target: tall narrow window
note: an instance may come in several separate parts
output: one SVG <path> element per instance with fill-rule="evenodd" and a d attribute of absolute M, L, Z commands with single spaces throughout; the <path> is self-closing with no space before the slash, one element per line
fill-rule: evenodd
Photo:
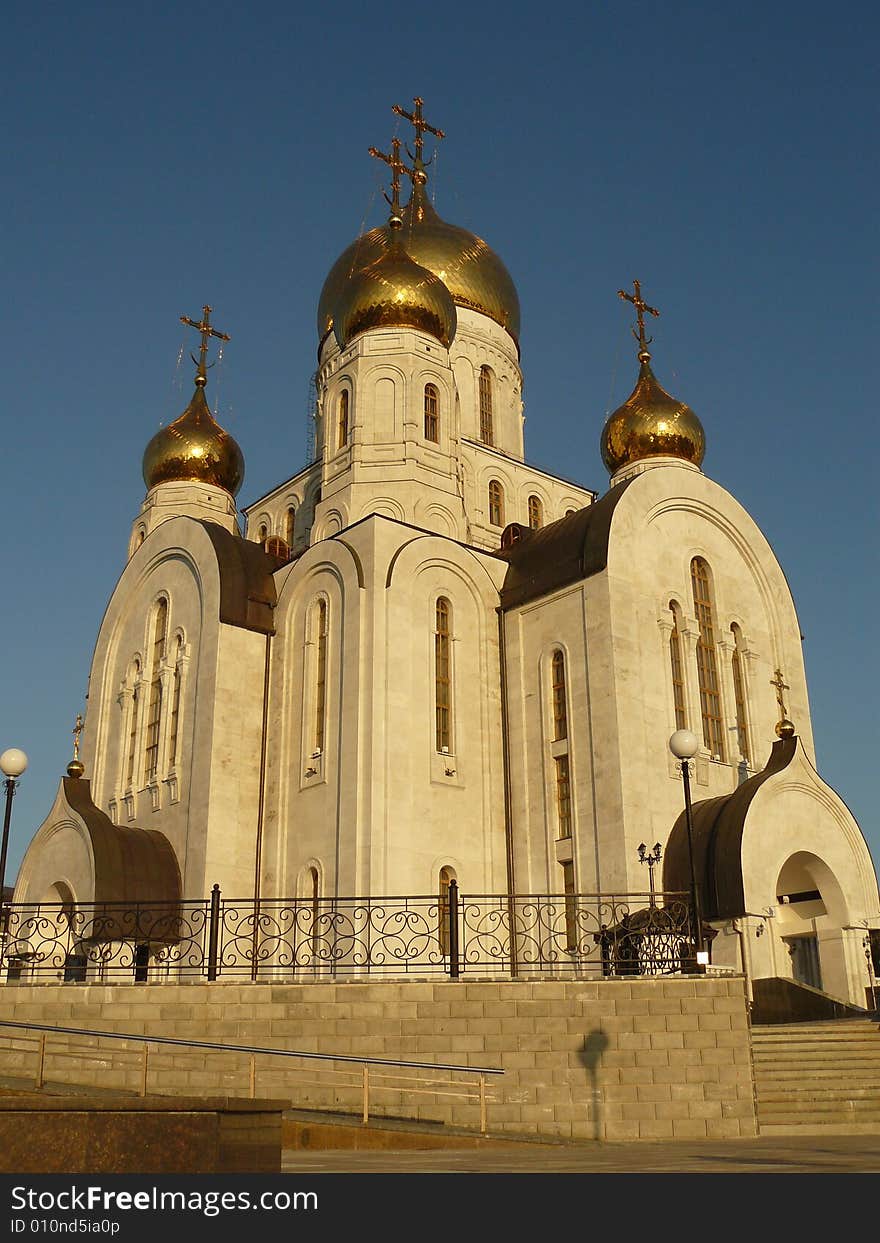
<path fill-rule="evenodd" d="M 316 751 L 323 752 L 325 741 L 327 633 L 327 602 L 321 598 L 318 602 L 316 618 L 315 697 L 315 715 L 314 746 Z"/>
<path fill-rule="evenodd" d="M 269 535 L 268 527 L 264 524 L 259 527 L 258 534 L 258 542 L 264 545 Z"/>
<path fill-rule="evenodd" d="M 169 730 L 169 766 L 174 769 L 178 756 L 178 744 L 181 690 L 183 641 L 182 637 L 178 637 L 172 681 L 172 700 Z"/>
<path fill-rule="evenodd" d="M 309 934 L 310 946 L 310 959 L 313 966 L 317 965 L 319 956 L 320 922 L 320 881 L 317 868 L 310 867 L 308 873 L 308 893 L 310 924 Z"/>
<path fill-rule="evenodd" d="M 543 524 L 543 505 L 541 499 L 535 495 L 531 495 L 528 500 L 528 520 L 530 529 L 539 529 Z"/>
<path fill-rule="evenodd" d="M 296 512 L 295 508 L 292 506 L 287 509 L 285 527 L 285 538 L 289 549 L 292 548 L 294 540 Z"/>
<path fill-rule="evenodd" d="M 488 486 L 488 496 L 489 524 L 500 527 L 504 525 L 504 495 L 503 488 L 500 482 L 496 480 L 491 480 Z"/>
<path fill-rule="evenodd" d="M 424 433 L 425 439 L 439 444 L 439 393 L 437 387 L 432 384 L 426 384 L 424 391 Z"/>
<path fill-rule="evenodd" d="M 160 735 L 162 708 L 162 687 L 161 672 L 165 656 L 168 606 L 166 599 L 161 599 L 157 605 L 154 623 L 154 633 L 151 657 L 150 686 L 145 741 L 145 777 L 148 782 L 156 777 L 158 771 Z"/>
<path fill-rule="evenodd" d="M 676 730 L 687 728 L 686 697 L 684 678 L 684 668 L 682 654 L 682 639 L 680 617 L 680 610 L 675 601 L 670 601 L 670 609 L 673 621 L 673 626 L 669 641 L 670 662 L 671 666 L 675 726 Z"/>
<path fill-rule="evenodd" d="M 139 661 L 135 660 L 133 665 L 132 674 L 133 687 L 130 708 L 128 751 L 126 771 L 126 784 L 129 788 L 134 784 L 139 711 L 139 690 L 140 666 Z"/>
<path fill-rule="evenodd" d="M 347 444 L 349 432 L 349 395 L 348 390 L 343 389 L 339 397 L 338 410 L 338 427 L 337 448 L 341 449 Z"/>
<path fill-rule="evenodd" d="M 553 652 L 551 669 L 553 722 L 553 741 L 559 741 L 567 738 L 566 678 L 564 653 L 559 648 Z"/>
<path fill-rule="evenodd" d="M 578 931 L 577 904 L 574 865 L 572 861 L 562 862 L 565 921 L 565 946 L 568 953 L 575 953 L 578 947 Z"/>
<path fill-rule="evenodd" d="M 735 703 L 737 733 L 740 755 L 747 765 L 751 766 L 751 759 L 748 732 L 748 720 L 743 667 L 743 640 L 740 628 L 735 623 L 731 625 L 734 645 L 731 661 Z"/>
<path fill-rule="evenodd" d="M 563 839 L 571 836 L 571 804 L 570 781 L 569 758 L 568 753 L 555 757 L 556 792 L 558 823 L 558 838 Z"/>
<path fill-rule="evenodd" d="M 449 953 L 450 937 L 450 885 L 456 878 L 455 870 L 447 865 L 440 869 L 439 878 L 438 911 L 438 940 L 441 953 L 445 955 Z"/>
<path fill-rule="evenodd" d="M 714 615 L 709 567 L 703 558 L 697 557 L 691 562 L 691 573 L 695 612 L 698 621 L 699 635 L 697 643 L 697 666 L 700 695 L 703 737 L 704 743 L 713 757 L 720 760 L 724 760 L 724 746 L 720 692 L 717 665 Z"/>
<path fill-rule="evenodd" d="M 449 753 L 451 746 L 451 670 L 450 663 L 451 607 L 450 602 L 442 597 L 436 601 L 435 616 L 435 740 L 436 750 L 441 753 Z"/>
<path fill-rule="evenodd" d="M 480 440 L 484 443 L 491 446 L 494 442 L 493 437 L 493 394 L 492 375 L 488 367 L 484 366 L 480 369 L 479 384 L 480 434 Z"/>

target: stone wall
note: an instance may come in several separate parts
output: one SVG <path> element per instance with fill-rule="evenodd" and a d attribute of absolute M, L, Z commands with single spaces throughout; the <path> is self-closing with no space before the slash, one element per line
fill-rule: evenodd
<path fill-rule="evenodd" d="M 11 985 L 0 989 L 0 1019 L 315 1052 L 502 1068 L 505 1074 L 489 1080 L 488 1130 L 613 1140 L 752 1136 L 757 1132 L 744 979 L 734 977 L 582 982 L 504 981 L 146 985 Z M 258 1096 L 289 1097 L 295 1106 L 360 1111 L 361 1067 L 336 1063 L 346 1073 L 331 1084 L 321 1062 L 259 1057 L 256 1066 Z M 166 1093 L 247 1094 L 250 1089 L 249 1057 L 245 1054 L 153 1049 L 149 1057 L 150 1090 Z M 46 1080 L 139 1089 L 141 1045 L 124 1054 L 117 1042 L 96 1044 L 89 1057 L 48 1058 Z M 417 1096 L 398 1090 L 372 1093 L 371 1113 L 432 1119 L 465 1127 L 479 1127 L 478 1102 L 437 1095 Z M 31 1074 L 35 1053 L 10 1050 L 10 1029 L 0 1029 L 0 1072 Z M 374 1077 L 391 1071 L 377 1066 Z"/>

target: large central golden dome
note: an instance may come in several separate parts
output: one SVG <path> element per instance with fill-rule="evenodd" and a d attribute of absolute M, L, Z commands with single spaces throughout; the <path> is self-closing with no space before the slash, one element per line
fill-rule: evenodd
<path fill-rule="evenodd" d="M 318 307 L 318 331 L 321 342 L 333 327 L 334 310 L 340 304 L 346 284 L 361 270 L 376 261 L 398 240 L 412 260 L 433 273 L 444 283 L 456 304 L 479 312 L 498 322 L 518 342 L 520 327 L 519 299 L 512 278 L 501 260 L 485 241 L 469 231 L 447 223 L 440 218 L 427 198 L 423 182 L 417 180 L 409 203 L 402 211 L 402 228 L 396 231 L 388 225 L 373 229 L 355 240 L 342 254 L 333 266 L 324 283 Z"/>
<path fill-rule="evenodd" d="M 448 348 L 455 334 L 457 321 L 455 304 L 444 282 L 431 271 L 415 263 L 398 243 L 383 251 L 375 261 L 358 270 L 342 288 L 339 301 L 333 307 L 333 330 L 340 347 L 344 349 L 355 336 L 372 328 L 404 326 L 415 327 L 433 336 Z"/>

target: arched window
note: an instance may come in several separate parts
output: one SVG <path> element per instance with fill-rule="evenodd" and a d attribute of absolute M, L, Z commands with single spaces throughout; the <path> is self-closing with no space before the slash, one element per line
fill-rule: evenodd
<path fill-rule="evenodd" d="M 695 611 L 699 630 L 697 645 L 697 670 L 700 695 L 703 741 L 713 757 L 722 761 L 725 755 L 720 691 L 716 655 L 716 637 L 710 573 L 708 565 L 703 558 L 695 557 L 691 564 L 691 576 Z"/>
<path fill-rule="evenodd" d="M 450 943 L 450 884 L 456 880 L 456 873 L 452 867 L 444 866 L 439 873 L 438 914 L 438 938 L 441 954 L 448 954 Z"/>
<path fill-rule="evenodd" d="M 323 598 L 318 601 L 315 617 L 315 684 L 314 750 L 323 753 L 325 741 L 327 638 L 328 629 L 327 622 L 327 602 Z"/>
<path fill-rule="evenodd" d="M 743 637 L 739 626 L 734 623 L 731 627 L 734 645 L 731 661 L 735 703 L 737 733 L 740 755 L 747 765 L 751 766 L 751 758 L 748 731 L 748 718 L 743 665 Z"/>
<path fill-rule="evenodd" d="M 551 679 L 553 722 L 553 741 L 559 741 L 567 738 L 566 676 L 564 654 L 561 649 L 556 649 L 553 653 L 551 665 Z"/>
<path fill-rule="evenodd" d="M 504 492 L 501 483 L 496 480 L 491 480 L 488 486 L 488 499 L 489 521 L 491 525 L 500 527 L 504 525 Z"/>
<path fill-rule="evenodd" d="M 160 735 L 162 708 L 162 685 L 161 672 L 165 657 L 168 609 L 167 601 L 163 598 L 158 601 L 155 614 L 150 674 L 150 685 L 145 740 L 145 778 L 147 782 L 156 778 L 158 772 Z"/>
<path fill-rule="evenodd" d="M 565 511 L 564 517 L 573 516 L 577 511 L 570 508 Z"/>
<path fill-rule="evenodd" d="M 425 439 L 439 444 L 439 391 L 435 385 L 430 383 L 425 386 L 424 393 L 424 433 Z"/>
<path fill-rule="evenodd" d="M 674 601 L 670 601 L 669 607 L 672 615 L 673 625 L 669 641 L 669 648 L 672 682 L 675 725 L 676 730 L 687 728 L 686 697 L 682 651 L 682 631 L 679 605 Z"/>
<path fill-rule="evenodd" d="M 296 512 L 295 507 L 289 506 L 286 513 L 285 532 L 285 538 L 289 549 L 292 548 L 294 540 Z"/>
<path fill-rule="evenodd" d="M 530 529 L 539 529 L 543 524 L 543 505 L 541 499 L 536 495 L 531 495 L 528 499 L 528 521 Z"/>
<path fill-rule="evenodd" d="M 340 449 L 347 445 L 349 433 L 349 395 L 348 390 L 343 389 L 340 395 L 338 404 L 337 441 L 337 448 Z"/>
<path fill-rule="evenodd" d="M 182 672 L 183 638 L 179 636 L 177 640 L 174 668 L 172 678 L 172 701 L 169 728 L 169 767 L 174 768 L 178 757 L 178 744 Z"/>
<path fill-rule="evenodd" d="M 126 786 L 131 789 L 135 779 L 136 755 L 139 711 L 139 698 L 140 662 L 135 658 L 132 669 L 132 679 L 133 687 L 130 706 L 128 749 L 126 769 Z"/>
<path fill-rule="evenodd" d="M 435 744 L 437 752 L 449 754 L 451 747 L 451 605 L 447 598 L 439 597 L 436 603 L 435 611 Z"/>
<path fill-rule="evenodd" d="M 480 436 L 480 440 L 487 445 L 493 445 L 493 391 L 492 374 L 488 367 L 484 366 L 480 369 L 479 382 Z"/>
<path fill-rule="evenodd" d="M 269 535 L 268 527 L 264 524 L 259 526 L 258 535 L 258 542 L 264 545 Z"/>

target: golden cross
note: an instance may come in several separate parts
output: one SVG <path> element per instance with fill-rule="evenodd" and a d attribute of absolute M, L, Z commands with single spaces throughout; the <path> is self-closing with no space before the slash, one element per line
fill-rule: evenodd
<path fill-rule="evenodd" d="M 775 677 L 769 683 L 776 688 L 777 696 L 777 701 L 779 706 L 781 718 L 787 718 L 787 711 L 783 699 L 783 691 L 790 689 L 788 685 L 784 683 L 783 676 L 780 669 L 775 670 Z"/>
<path fill-rule="evenodd" d="M 392 155 L 390 156 L 371 146 L 368 150 L 370 155 L 387 163 L 392 171 L 392 197 L 384 196 L 392 208 L 392 220 L 400 220 L 400 174 L 404 173 L 412 179 L 413 171 L 400 160 L 400 151 L 401 143 L 399 139 L 392 138 Z"/>
<path fill-rule="evenodd" d="M 78 759 L 78 753 L 80 740 L 80 736 L 83 730 L 83 718 L 81 714 L 77 714 L 75 726 L 72 732 L 74 737 L 73 758 L 74 760 Z"/>
<path fill-rule="evenodd" d="M 415 154 L 409 153 L 414 162 L 416 173 L 424 170 L 424 163 L 422 158 L 423 148 L 423 132 L 428 132 L 441 139 L 446 136 L 444 132 L 424 121 L 422 112 L 423 98 L 414 96 L 414 109 L 413 113 L 408 112 L 398 105 L 393 105 L 392 110 L 395 114 L 409 120 L 416 130 L 415 147 Z"/>
<path fill-rule="evenodd" d="M 213 309 L 206 304 L 203 308 L 203 318 L 200 323 L 186 316 L 180 316 L 181 322 L 194 328 L 201 333 L 200 355 L 198 361 L 192 354 L 191 356 L 198 369 L 196 379 L 197 385 L 201 380 L 202 386 L 206 381 L 206 359 L 209 338 L 213 336 L 223 341 L 230 341 L 230 336 L 213 328 L 210 324 L 210 315 Z"/>
<path fill-rule="evenodd" d="M 638 325 L 638 333 L 633 329 L 633 335 L 639 343 L 640 349 L 640 354 L 647 351 L 647 347 L 654 339 L 645 337 L 644 315 L 646 311 L 655 317 L 659 316 L 660 312 L 646 303 L 641 296 L 640 284 L 639 280 L 633 280 L 635 295 L 631 295 L 623 290 L 619 290 L 618 294 L 622 299 L 630 301 L 636 309 Z"/>

